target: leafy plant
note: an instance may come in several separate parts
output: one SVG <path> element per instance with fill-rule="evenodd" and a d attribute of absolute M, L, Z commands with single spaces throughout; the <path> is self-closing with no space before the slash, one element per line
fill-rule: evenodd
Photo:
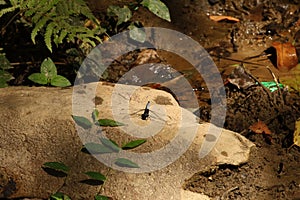
<path fill-rule="evenodd" d="M 7 70 L 12 68 L 12 66 L 11 66 L 9 61 L 8 60 L 5 55 L 5 53 L 2 53 L 0 52 L 0 88 L 3 88 L 8 86 L 7 82 L 15 78 L 8 72 L 7 71 Z M 0 48 L 0 50 L 1 52 L 2 48 Z"/>
<path fill-rule="evenodd" d="M 84 45 L 96 46 L 95 41 L 101 42 L 100 35 L 106 31 L 100 26 L 100 23 L 92 13 L 84 0 L 74 0 L 70 1 L 60 0 L 25 0 L 27 1 L 19 0 L 10 0 L 7 8 L 0 10 L 0 17 L 10 12 L 18 11 L 19 16 L 25 21 L 33 26 L 33 29 L 31 33 L 31 38 L 34 44 L 36 42 L 35 38 L 40 31 L 44 37 L 45 44 L 52 53 L 52 43 L 53 41 L 57 46 L 65 41 L 70 42 L 80 41 Z"/>
<path fill-rule="evenodd" d="M 63 87 L 69 86 L 72 84 L 66 78 L 60 75 L 57 75 L 57 69 L 55 65 L 51 59 L 49 57 L 42 62 L 40 69 L 40 73 L 34 73 L 29 76 L 28 79 L 36 83 L 44 85 L 51 84 L 52 86 Z"/>
<path fill-rule="evenodd" d="M 107 12 L 108 16 L 112 18 L 116 18 L 116 26 L 109 28 L 117 32 L 123 28 L 128 28 L 130 31 L 130 37 L 135 40 L 140 42 L 144 42 L 145 38 L 145 34 L 142 30 L 137 28 L 141 27 L 138 22 L 133 22 L 129 23 L 132 16 L 133 9 L 134 10 L 140 9 L 138 8 L 140 7 L 144 7 L 146 8 L 157 16 L 165 20 L 170 22 L 171 20 L 169 11 L 167 7 L 164 3 L 159 0 L 145 0 L 141 1 L 138 1 L 122 7 L 112 5 L 108 7 Z"/>
<path fill-rule="evenodd" d="M 135 148 L 146 142 L 144 139 L 131 141 L 125 144 L 121 147 L 114 141 L 106 138 L 99 138 L 101 143 L 86 143 L 82 149 L 83 152 L 87 152 L 94 154 L 116 153 L 118 153 L 121 149 L 126 150 Z M 103 126 L 111 126 L 109 127 L 122 126 L 126 124 L 109 119 L 98 119 L 99 115 L 98 117 L 99 111 L 96 109 L 94 109 L 91 115 L 92 119 L 93 119 L 94 125 Z M 86 129 L 87 129 L 87 127 L 91 128 L 93 124 L 93 123 L 89 121 L 90 120 L 86 118 L 81 116 L 72 116 L 76 123 L 80 126 Z M 123 167 L 127 167 L 138 168 L 139 166 L 135 163 L 125 158 L 118 158 L 115 162 L 116 165 Z"/>
<path fill-rule="evenodd" d="M 117 153 L 122 150 L 134 149 L 147 141 L 143 139 L 141 140 L 136 140 L 125 143 L 121 148 L 115 141 L 105 138 L 99 138 L 101 143 L 86 143 L 81 150 L 83 152 L 87 152 L 95 154 Z M 107 200 L 110 198 L 101 194 L 102 189 L 105 182 L 110 172 L 111 168 L 110 167 L 106 175 L 103 175 L 101 172 L 89 171 L 83 173 L 89 177 L 89 179 L 81 182 L 88 184 L 88 181 L 93 181 L 93 185 L 101 185 L 97 193 L 94 197 L 95 200 Z M 92 126 L 102 126 L 98 119 L 99 111 L 96 109 L 94 109 L 91 115 L 93 122 L 86 118 L 81 116 L 72 116 L 75 122 L 80 126 L 86 129 L 92 128 Z M 63 163 L 59 162 L 45 162 L 42 167 L 54 170 L 65 174 L 64 185 L 66 184 L 66 181 L 69 176 L 71 168 Z M 120 167 L 135 168 L 139 168 L 138 164 L 137 164 L 130 160 L 126 158 L 117 158 L 114 163 Z M 60 192 L 61 187 L 55 193 L 50 196 L 50 199 L 59 200 L 70 200 L 69 196 L 65 194 Z M 105 119 L 104 126 L 120 125 L 124 125 L 122 123 L 114 121 L 115 120 Z"/>

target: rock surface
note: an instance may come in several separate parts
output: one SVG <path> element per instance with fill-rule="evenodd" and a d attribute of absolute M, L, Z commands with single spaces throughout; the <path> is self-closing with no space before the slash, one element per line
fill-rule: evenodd
<path fill-rule="evenodd" d="M 194 115 L 188 111 L 181 108 L 169 93 L 148 88 L 100 83 L 92 83 L 79 90 L 72 88 L 63 89 L 38 87 L 8 87 L 0 90 L 0 197 L 13 198 L 19 197 L 42 198 L 47 198 L 59 189 L 74 199 L 93 199 L 93 195 L 99 191 L 99 186 L 92 186 L 85 183 L 88 178 L 83 172 L 90 171 L 97 171 L 109 175 L 101 193 L 119 199 L 210 199 L 206 196 L 181 190 L 183 183 L 194 174 L 220 164 L 227 164 L 238 165 L 247 161 L 253 143 L 236 133 L 223 129 L 220 137 L 210 154 L 203 158 L 199 158 L 199 150 L 208 132 L 213 125 L 208 123 L 200 124 Z M 81 134 L 80 128 L 76 129 L 71 115 L 79 115 L 90 118 L 90 106 L 95 106 L 100 112 L 100 118 L 109 118 L 125 123 L 124 127 L 108 127 L 102 128 L 101 132 L 109 138 L 113 139 L 120 145 L 137 138 L 147 138 L 147 142 L 134 150 L 126 151 L 122 156 L 126 156 L 140 165 L 141 169 L 124 168 L 112 165 L 114 169 L 109 171 L 108 167 L 91 155 L 80 152 L 82 145 L 97 138 L 97 130 L 92 128 L 89 136 L 85 132 Z M 51 176 L 42 168 L 43 162 L 57 161 L 62 162 L 71 167 L 68 178 Z M 151 102 L 149 119 L 144 121 L 140 118 L 147 101 Z M 81 94 L 86 94 L 89 99 L 84 102 L 88 107 L 82 106 Z M 137 159 L 130 153 L 139 153 L 141 159 Z M 152 157 L 157 159 L 150 163 Z M 166 153 L 162 150 L 169 149 Z"/>

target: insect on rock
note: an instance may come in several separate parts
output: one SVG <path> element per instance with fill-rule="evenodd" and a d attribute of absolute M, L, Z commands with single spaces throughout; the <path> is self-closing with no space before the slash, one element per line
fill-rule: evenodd
<path fill-rule="evenodd" d="M 150 101 L 148 101 L 145 108 L 144 112 L 141 116 L 142 121 L 143 120 L 145 120 L 149 117 L 149 113 Z"/>

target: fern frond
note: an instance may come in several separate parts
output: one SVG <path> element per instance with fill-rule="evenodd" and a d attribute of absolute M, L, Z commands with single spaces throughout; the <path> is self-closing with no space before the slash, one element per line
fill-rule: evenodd
<path fill-rule="evenodd" d="M 77 3 L 76 4 L 82 8 L 79 9 L 80 13 L 81 14 L 87 18 L 92 20 L 95 24 L 96 23 L 96 19 L 95 17 L 89 8 L 84 0 L 75 0 L 73 1 Z"/>
<path fill-rule="evenodd" d="M 43 26 L 45 26 L 48 20 L 50 20 L 49 17 L 45 16 L 37 22 L 34 28 L 31 33 L 31 39 L 35 45 L 35 38 L 37 34 Z"/>
<path fill-rule="evenodd" d="M 19 8 L 19 7 L 17 4 L 16 6 L 8 7 L 10 8 L 5 8 L 0 10 L 0 17 L 10 12 L 12 12 Z"/>
<path fill-rule="evenodd" d="M 81 40 L 85 43 L 89 44 L 93 47 L 97 46 L 96 45 L 96 43 L 88 38 L 84 38 Z"/>
<path fill-rule="evenodd" d="M 52 33 L 55 32 L 55 27 L 58 25 L 54 22 L 52 22 L 47 26 L 46 31 L 44 36 L 44 40 L 47 47 L 50 51 L 51 53 L 52 51 L 52 43 L 51 36 L 52 38 Z"/>
<path fill-rule="evenodd" d="M 63 43 L 62 42 L 63 40 L 67 35 L 68 34 L 67 30 L 63 29 L 60 33 L 59 37 L 58 38 L 58 43 L 57 44 Z"/>

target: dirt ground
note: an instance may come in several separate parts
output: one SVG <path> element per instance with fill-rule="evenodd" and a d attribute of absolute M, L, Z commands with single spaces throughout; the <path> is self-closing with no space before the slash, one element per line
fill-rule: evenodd
<path fill-rule="evenodd" d="M 241 199 L 258 200 L 281 199 L 300 200 L 300 147 L 292 146 L 295 122 L 300 116 L 300 98 L 299 93 L 289 92 L 284 89 L 272 92 L 260 85 L 255 85 L 245 88 L 239 88 L 227 80 L 234 69 L 233 64 L 240 64 L 243 59 L 250 56 L 255 56 L 269 50 L 273 41 L 299 41 L 300 19 L 299 0 L 287 1 L 281 0 L 271 1 L 263 0 L 259 1 L 253 0 L 249 1 L 225 0 L 198 1 L 186 0 L 179 3 L 173 0 L 166 3 L 170 9 L 173 23 L 163 22 L 144 9 L 139 9 L 134 15 L 134 19 L 140 20 L 146 26 L 162 26 L 180 31 L 190 36 L 197 41 L 207 50 L 214 60 L 220 71 L 224 80 L 227 97 L 227 115 L 224 127 L 240 133 L 248 138 L 256 144 L 248 163 L 241 166 L 220 166 L 214 170 L 200 172 L 187 180 L 184 188 L 196 192 L 203 193 L 215 199 Z M 210 117 L 210 101 L 208 92 L 201 76 L 195 76 L 191 65 L 182 59 L 170 54 L 158 52 L 162 62 L 168 63 L 190 80 L 198 96 L 200 107 L 198 111 L 202 120 L 209 121 Z M 269 66 L 271 70 L 279 78 L 291 77 L 300 71 L 286 72 L 279 71 L 271 58 L 259 57 L 257 59 L 246 60 L 251 63 L 245 63 L 245 67 L 251 75 L 260 81 L 273 81 L 272 73 L 265 66 Z M 248 128 L 259 120 L 267 125 L 272 134 L 256 134 Z M 236 17 L 240 20 L 239 24 L 231 21 L 214 22 L 208 19 L 208 15 L 226 15 Z M 114 65 L 114 71 L 126 71 L 135 66 L 125 61 L 129 58 L 124 55 L 124 65 Z M 93 6 L 96 13 L 101 14 L 106 7 L 94 2 Z M 115 82 L 120 74 L 114 75 L 111 71 L 110 81 Z M 17 76 L 17 80 L 22 84 L 22 77 Z"/>

